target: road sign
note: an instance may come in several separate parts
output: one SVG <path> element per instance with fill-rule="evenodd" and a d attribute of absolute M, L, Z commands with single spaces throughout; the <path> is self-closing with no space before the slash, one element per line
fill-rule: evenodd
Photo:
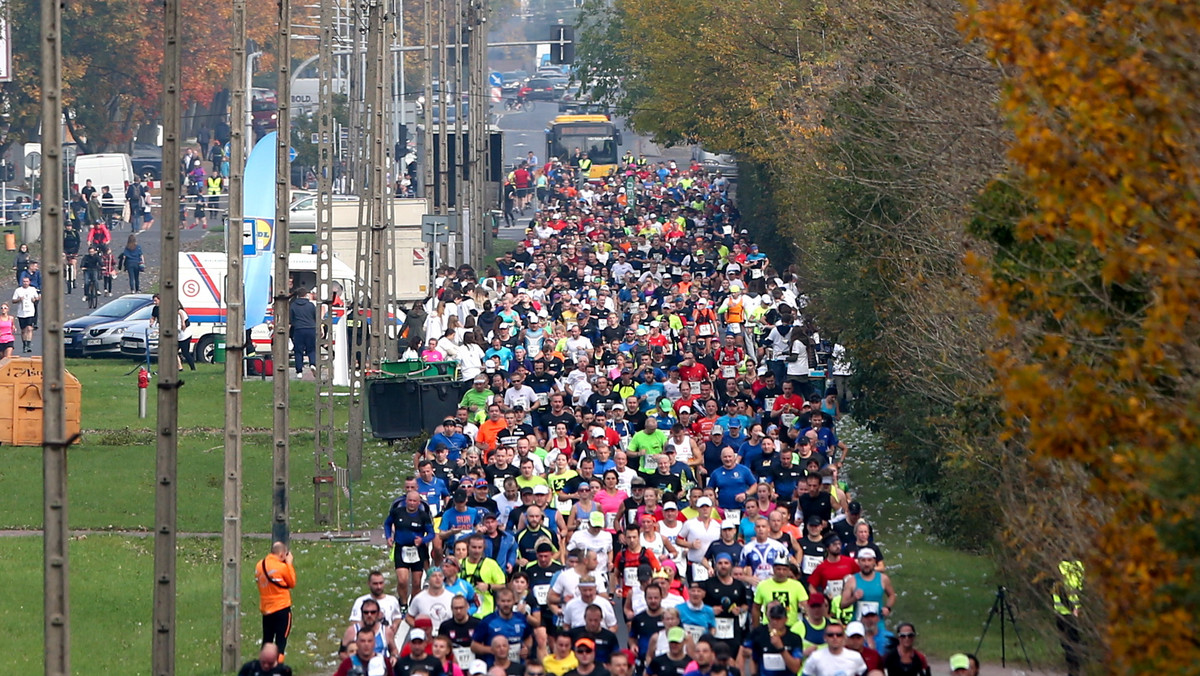
<path fill-rule="evenodd" d="M 503 76 L 498 72 L 492 72 L 489 76 L 489 85 L 493 87 L 503 87 Z"/>
<path fill-rule="evenodd" d="M 289 146 L 289 150 L 288 154 L 289 158 L 289 161 L 294 162 L 298 155 L 297 151 L 293 148 Z"/>
<path fill-rule="evenodd" d="M 413 253 L 412 264 L 417 265 L 424 266 L 426 263 L 427 254 L 425 249 L 419 248 L 414 248 Z"/>
<path fill-rule="evenodd" d="M 490 91 L 490 95 L 492 103 L 500 103 L 502 100 L 502 89 L 499 87 L 492 87 Z"/>
<path fill-rule="evenodd" d="M 422 230 L 422 241 L 429 243 L 443 242 L 447 241 L 452 227 L 455 225 L 456 215 L 423 215 L 421 224 Z"/>
<path fill-rule="evenodd" d="M 36 170 L 40 168 L 41 162 L 41 153 L 37 152 L 31 152 L 25 157 L 24 162 L 26 167 L 31 170 Z"/>

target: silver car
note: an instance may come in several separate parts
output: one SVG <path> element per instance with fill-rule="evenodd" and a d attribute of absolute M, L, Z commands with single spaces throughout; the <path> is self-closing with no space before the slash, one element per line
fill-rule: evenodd
<path fill-rule="evenodd" d="M 137 310 L 126 318 L 93 325 L 83 329 L 77 341 L 78 347 L 75 353 L 85 357 L 103 355 L 114 355 L 120 352 L 123 338 L 127 335 L 143 335 L 150 325 L 154 305 L 147 305 Z"/>
<path fill-rule="evenodd" d="M 317 196 L 309 194 L 294 200 L 289 208 L 289 230 L 293 232 L 315 232 L 317 219 L 316 206 Z M 350 195 L 333 195 L 333 201 L 338 202 L 358 202 L 358 197 Z"/>

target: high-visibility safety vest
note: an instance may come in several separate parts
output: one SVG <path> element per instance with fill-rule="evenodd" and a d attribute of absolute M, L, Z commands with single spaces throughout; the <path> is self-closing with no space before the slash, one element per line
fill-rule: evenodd
<path fill-rule="evenodd" d="M 221 194 L 222 190 L 222 179 L 218 176 L 214 176 L 206 179 L 207 191 L 209 195 L 213 196 Z"/>
<path fill-rule="evenodd" d="M 726 323 L 733 324 L 739 324 L 744 322 L 744 307 L 741 301 L 734 302 L 731 302 L 726 309 L 725 318 Z"/>
<path fill-rule="evenodd" d="M 590 170 L 593 164 L 593 161 L 587 158 L 584 158 L 579 161 L 579 168 L 582 174 L 586 176 Z"/>
<path fill-rule="evenodd" d="M 1052 599 L 1055 611 L 1061 615 L 1070 615 L 1079 605 L 1084 578 L 1084 570 L 1082 562 L 1077 561 L 1060 561 L 1059 566 L 1059 571 L 1062 581 L 1056 585 L 1052 594 Z"/>

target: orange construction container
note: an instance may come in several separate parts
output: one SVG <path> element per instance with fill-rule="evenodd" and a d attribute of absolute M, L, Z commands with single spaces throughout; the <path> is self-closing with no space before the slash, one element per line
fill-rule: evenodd
<path fill-rule="evenodd" d="M 43 377 L 41 357 L 11 357 L 0 361 L 0 444 L 23 446 L 37 446 L 43 444 Z M 81 384 L 72 374 L 66 373 L 64 378 L 66 405 L 66 433 L 68 437 L 78 434 L 81 428 Z"/>

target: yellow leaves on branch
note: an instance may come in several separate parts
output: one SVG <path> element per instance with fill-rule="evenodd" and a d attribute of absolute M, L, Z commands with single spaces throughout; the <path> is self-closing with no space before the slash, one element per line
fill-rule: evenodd
<path fill-rule="evenodd" d="M 1177 519 L 1183 504 L 1166 501 L 1154 485 L 1168 479 L 1172 459 L 1193 452 L 1200 439 L 1191 420 L 1200 419 L 1200 218 L 1200 58 L 1200 3 L 1153 0 L 995 0 L 970 2 L 963 26 L 969 36 L 983 40 L 1009 76 L 1002 107 L 1015 134 L 1009 154 L 1037 208 L 1017 226 L 1022 243 L 1066 243 L 1078 250 L 1076 266 L 1028 268 L 1014 282 L 985 278 L 984 300 L 999 309 L 1002 330 L 1019 332 L 1034 364 L 1018 364 L 1010 353 L 995 355 L 1014 435 L 1023 432 L 1033 454 L 1079 461 L 1090 472 L 1096 494 L 1107 496 L 1115 508 L 1115 521 L 1105 524 L 1086 564 L 1108 613 L 1109 673 L 1200 673 L 1200 649 L 1191 637 L 1197 619 L 1176 590 L 1191 587 L 1191 574 L 1157 525 Z"/>

